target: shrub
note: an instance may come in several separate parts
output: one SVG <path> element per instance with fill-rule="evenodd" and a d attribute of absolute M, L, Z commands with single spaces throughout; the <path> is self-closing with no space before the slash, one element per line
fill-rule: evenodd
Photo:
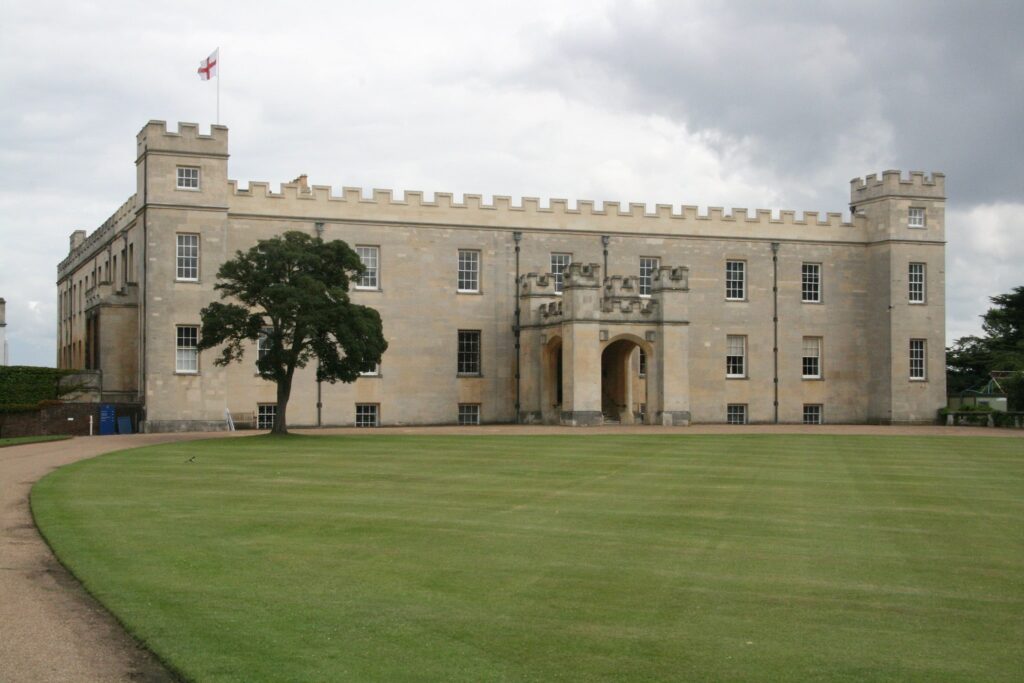
<path fill-rule="evenodd" d="M 0 371 L 0 406 L 21 406 L 30 405 L 34 409 L 42 400 L 58 400 L 65 391 L 59 387 L 61 378 L 73 374 L 74 371 L 46 367 L 26 366 L 1 366 Z"/>

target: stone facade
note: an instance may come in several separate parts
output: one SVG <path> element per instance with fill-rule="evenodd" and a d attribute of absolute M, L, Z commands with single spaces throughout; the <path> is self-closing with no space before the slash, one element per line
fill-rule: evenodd
<path fill-rule="evenodd" d="M 346 384 L 317 386 L 312 368 L 296 377 L 288 413 L 292 426 L 370 423 L 389 425 L 520 421 L 587 425 L 607 421 L 683 424 L 694 422 L 929 422 L 945 401 L 944 346 L 944 176 L 891 171 L 851 181 L 851 222 L 839 214 L 735 209 L 605 204 L 500 197 L 487 204 L 478 196 L 405 194 L 308 185 L 304 176 L 273 191 L 267 183 L 251 182 L 245 190 L 227 176 L 228 130 L 216 125 L 204 136 L 195 124 L 180 124 L 175 132 L 152 120 L 137 134 L 137 193 L 91 235 L 75 230 L 69 255 L 59 266 L 59 366 L 101 369 L 105 396 L 145 402 L 147 430 L 224 428 L 225 411 L 269 415 L 275 387 L 255 376 L 254 355 L 227 368 L 213 366 L 211 354 L 193 354 L 187 344 L 202 307 L 215 299 L 215 273 L 227 258 L 285 230 L 301 230 L 348 242 L 376 262 L 375 276 L 352 290 L 352 299 L 380 310 L 389 347 L 377 374 Z"/>

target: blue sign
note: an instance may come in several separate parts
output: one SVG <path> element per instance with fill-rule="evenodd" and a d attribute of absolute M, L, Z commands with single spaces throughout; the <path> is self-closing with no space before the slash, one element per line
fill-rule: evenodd
<path fill-rule="evenodd" d="M 114 406 L 110 404 L 101 404 L 100 409 L 99 435 L 111 435 L 115 434 L 115 427 L 116 423 L 115 410 Z"/>

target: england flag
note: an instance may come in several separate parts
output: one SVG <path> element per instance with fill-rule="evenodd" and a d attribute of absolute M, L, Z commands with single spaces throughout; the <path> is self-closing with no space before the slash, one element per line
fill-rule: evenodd
<path fill-rule="evenodd" d="M 219 47 L 207 58 L 201 62 L 197 72 L 202 80 L 209 80 L 218 73 L 219 51 Z"/>

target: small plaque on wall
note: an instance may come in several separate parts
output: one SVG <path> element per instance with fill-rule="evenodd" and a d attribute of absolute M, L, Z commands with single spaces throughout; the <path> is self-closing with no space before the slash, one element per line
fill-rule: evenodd
<path fill-rule="evenodd" d="M 609 337 L 608 330 L 604 329 L 600 329 L 602 330 L 599 330 L 599 340 L 602 341 L 607 341 Z"/>

